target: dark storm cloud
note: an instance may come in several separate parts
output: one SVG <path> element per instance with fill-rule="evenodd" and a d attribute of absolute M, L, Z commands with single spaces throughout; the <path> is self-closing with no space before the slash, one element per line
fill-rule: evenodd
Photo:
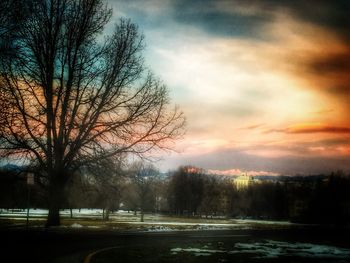
<path fill-rule="evenodd" d="M 344 0 L 333 1 L 329 0 L 307 1 L 298 0 L 294 1 L 278 0 L 250 0 L 252 1 L 234 0 L 230 1 L 226 0 L 195 0 L 191 1 L 183 0 L 178 1 L 173 1 L 173 8 L 174 19 L 178 22 L 196 26 L 214 35 L 260 38 L 264 34 L 260 30 L 265 23 L 273 21 L 275 14 L 281 14 L 288 13 L 304 21 L 326 27 L 339 35 L 340 37 L 350 41 L 350 1 Z M 248 10 L 253 7 L 255 11 L 242 12 L 242 10 Z"/>
<path fill-rule="evenodd" d="M 327 86 L 327 91 L 334 94 L 345 95 L 350 95 L 350 46 L 349 49 L 345 51 L 334 54 L 328 54 L 320 55 L 317 57 L 313 57 L 310 62 L 305 63 L 309 72 L 314 75 L 315 78 L 324 77 L 328 77 L 331 81 Z"/>
<path fill-rule="evenodd" d="M 281 10 L 285 8 L 291 12 L 292 14 L 305 21 L 325 27 L 326 27 L 333 31 L 346 40 L 350 41 L 350 18 L 349 14 L 350 10 L 350 1 L 346 0 L 326 0 L 310 1 L 298 0 L 294 1 L 278 0 L 265 0 L 261 1 L 253 1 L 256 3 L 263 3 L 263 8 L 277 8 Z"/>
<path fill-rule="evenodd" d="M 178 23 L 196 27 L 210 34 L 229 37 L 260 38 L 264 38 L 264 33 L 262 27 L 267 23 L 274 21 L 276 14 L 289 14 L 304 21 L 328 28 L 342 38 L 350 41 L 350 1 L 346 0 L 319 0 L 315 1 L 295 0 L 249 0 L 175 0 L 167 2 L 159 0 L 130 0 L 127 4 L 118 0 L 110 0 L 110 3 L 115 3 L 117 7 L 125 7 L 128 14 L 142 24 L 147 26 L 158 27 L 172 20 Z M 153 11 L 161 6 L 163 10 L 155 15 Z"/>
<path fill-rule="evenodd" d="M 319 57 L 313 60 L 309 65 L 311 70 L 315 73 L 320 74 L 326 74 L 342 72 L 350 72 L 350 50 L 346 51 L 348 52 L 343 52 L 338 54 L 330 55 L 325 55 L 321 57 Z"/>
<path fill-rule="evenodd" d="M 199 0 L 189 1 L 184 0 L 182 1 L 173 1 L 174 19 L 178 22 L 194 26 L 200 28 L 208 33 L 221 36 L 234 37 L 262 38 L 259 30 L 261 25 L 271 21 L 273 19 L 271 16 L 267 16 L 263 14 L 243 14 L 239 12 L 227 12 L 227 10 L 220 8 L 220 1 Z"/>

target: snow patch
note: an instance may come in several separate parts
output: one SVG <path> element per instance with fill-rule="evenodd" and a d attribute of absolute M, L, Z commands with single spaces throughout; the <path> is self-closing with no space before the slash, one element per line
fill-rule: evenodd
<path fill-rule="evenodd" d="M 147 229 L 147 232 L 164 232 L 169 231 L 173 231 L 175 230 L 171 228 L 166 226 L 152 226 L 152 227 Z"/>
<path fill-rule="evenodd" d="M 239 224 L 256 224 L 273 225 L 288 225 L 295 224 L 288 221 L 280 221 L 268 220 L 264 220 L 246 219 L 235 219 L 235 222 Z"/>
<path fill-rule="evenodd" d="M 70 226 L 73 228 L 82 228 L 83 226 L 77 223 L 75 223 Z"/>
<path fill-rule="evenodd" d="M 277 258 L 285 256 L 289 256 L 305 258 L 350 259 L 350 249 L 331 246 L 306 243 L 293 243 L 270 240 L 266 240 L 262 242 L 248 243 L 236 243 L 232 251 L 225 250 L 209 249 L 207 245 L 206 245 L 201 248 L 174 248 L 170 250 L 172 255 L 176 255 L 179 253 L 191 253 L 195 256 L 209 256 L 215 253 L 236 254 L 251 254 L 255 258 L 264 258 L 266 259 Z"/>
<path fill-rule="evenodd" d="M 338 258 L 336 259 L 349 258 L 350 256 L 350 249 L 334 247 L 334 246 L 321 245 L 308 243 L 291 243 L 279 241 L 267 240 L 265 242 L 247 243 L 235 243 L 235 250 L 227 252 L 233 254 L 241 253 L 254 254 L 258 254 L 257 258 L 276 258 L 282 256 L 293 256 L 311 258 Z"/>
<path fill-rule="evenodd" d="M 227 251 L 219 250 L 210 249 L 202 248 L 203 249 L 197 248 L 175 248 L 171 249 L 171 254 L 176 255 L 176 254 L 185 252 L 192 253 L 196 256 L 209 256 L 213 254 L 214 253 L 224 253 Z"/>
<path fill-rule="evenodd" d="M 229 230 L 230 228 L 226 225 L 216 225 L 214 224 L 210 225 L 206 224 L 202 224 L 204 225 L 199 225 L 194 228 L 197 230 Z"/>

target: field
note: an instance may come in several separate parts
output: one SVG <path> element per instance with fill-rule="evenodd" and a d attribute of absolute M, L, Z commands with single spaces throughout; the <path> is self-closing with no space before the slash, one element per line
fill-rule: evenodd
<path fill-rule="evenodd" d="M 350 262 L 349 229 L 340 229 L 332 227 L 302 225 L 281 221 L 245 220 L 241 219 L 176 217 L 158 214 L 145 214 L 145 222 L 140 222 L 140 216 L 130 212 L 120 210 L 111 214 L 109 222 L 102 220 L 102 210 L 92 209 L 73 210 L 73 219 L 69 210 L 61 210 L 62 226 L 48 229 L 44 227 L 47 211 L 39 209 L 30 210 L 29 228 L 26 228 L 26 211 L 0 209 L 0 228 L 2 236 L 8 241 L 3 246 L 4 254 L 8 253 L 12 258 L 12 262 L 21 262 L 28 259 L 38 262 L 65 263 L 156 262 L 254 262 L 260 263 L 271 262 L 284 262 L 339 263 Z"/>
<path fill-rule="evenodd" d="M 297 226 L 297 224 L 293 224 L 287 221 L 276 221 L 240 219 L 231 219 L 216 217 L 218 218 L 180 217 L 149 213 L 144 215 L 144 222 L 140 222 L 140 215 L 132 212 L 121 210 L 111 213 L 109 221 L 102 220 L 103 211 L 99 209 L 73 209 L 71 218 L 70 209 L 60 211 L 62 222 L 62 227 L 79 228 L 104 229 L 125 230 L 162 231 L 187 230 L 221 230 L 244 229 L 271 227 L 282 227 Z M 21 226 L 26 223 L 27 210 L 12 210 L 0 209 L 0 224 L 4 225 L 8 224 Z M 44 227 L 48 211 L 43 209 L 30 209 L 29 214 L 29 226 Z"/>

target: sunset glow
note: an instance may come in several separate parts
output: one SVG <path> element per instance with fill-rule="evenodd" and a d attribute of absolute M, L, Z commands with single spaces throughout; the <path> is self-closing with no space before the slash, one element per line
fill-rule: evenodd
<path fill-rule="evenodd" d="M 109 1 L 114 8 L 114 17 L 129 17 L 138 24 L 146 39 L 146 62 L 169 87 L 173 100 L 185 113 L 187 120 L 187 132 L 183 140 L 176 143 L 177 153 L 161 155 L 163 159 L 159 164 L 163 170 L 173 169 L 180 165 L 194 165 L 209 170 L 215 170 L 224 174 L 230 171 L 247 171 L 251 174 L 289 174 L 324 173 L 339 169 L 350 171 L 350 46 L 349 17 L 342 5 L 349 4 L 335 1 L 320 1 L 312 16 L 304 11 L 314 8 L 312 1 L 278 1 L 268 0 L 247 2 L 243 1 L 163 1 L 159 0 L 145 1 Z"/>

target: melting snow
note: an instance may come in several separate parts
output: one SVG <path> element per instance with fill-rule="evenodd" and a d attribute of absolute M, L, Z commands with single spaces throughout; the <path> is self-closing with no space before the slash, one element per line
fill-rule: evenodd
<path fill-rule="evenodd" d="M 165 226 L 154 226 L 152 227 L 148 229 L 147 228 L 147 232 L 157 232 L 170 231 L 174 231 L 173 229 Z"/>
<path fill-rule="evenodd" d="M 209 256 L 214 253 L 241 254 L 249 254 L 256 255 L 255 258 L 277 258 L 283 256 L 290 256 L 308 258 L 317 258 L 340 259 L 346 259 L 350 258 L 350 249 L 342 248 L 331 246 L 314 244 L 306 243 L 291 243 L 271 240 L 267 240 L 263 242 L 249 243 L 236 243 L 233 251 L 210 249 L 206 245 L 201 248 L 175 248 L 171 249 L 171 253 L 174 255 L 185 252 L 194 254 L 196 256 Z"/>
<path fill-rule="evenodd" d="M 70 226 L 73 228 L 82 228 L 83 226 L 79 224 L 75 223 Z"/>
<path fill-rule="evenodd" d="M 289 225 L 294 224 L 288 221 L 281 221 L 267 220 L 263 220 L 245 219 L 235 219 L 236 222 L 240 224 L 256 224 L 277 225 Z"/>
<path fill-rule="evenodd" d="M 281 256 L 291 256 L 306 257 L 329 258 L 350 258 L 350 249 L 334 247 L 334 246 L 321 245 L 306 243 L 291 243 L 278 241 L 268 240 L 264 241 L 266 242 L 246 243 L 236 243 L 235 246 L 236 250 L 231 251 L 227 252 L 232 254 L 241 253 L 246 253 L 259 254 L 258 258 L 275 258 Z"/>
<path fill-rule="evenodd" d="M 27 209 L 0 209 L 0 216 L 13 216 L 26 216 L 27 212 Z M 99 216 L 103 213 L 101 209 L 79 209 L 72 209 L 73 216 L 75 214 L 80 215 L 95 216 Z M 36 209 L 30 208 L 29 211 L 30 216 L 33 217 L 40 216 L 44 216 L 48 215 L 48 210 L 46 209 Z M 68 209 L 63 209 L 61 210 L 60 211 L 60 215 L 65 215 L 69 216 L 71 211 Z"/>
<path fill-rule="evenodd" d="M 214 253 L 224 253 L 227 251 L 219 250 L 210 249 L 202 248 L 204 249 L 196 248 L 174 248 L 172 249 L 171 250 L 172 254 L 175 255 L 181 252 L 187 252 L 192 253 L 196 256 L 209 256 Z"/>

